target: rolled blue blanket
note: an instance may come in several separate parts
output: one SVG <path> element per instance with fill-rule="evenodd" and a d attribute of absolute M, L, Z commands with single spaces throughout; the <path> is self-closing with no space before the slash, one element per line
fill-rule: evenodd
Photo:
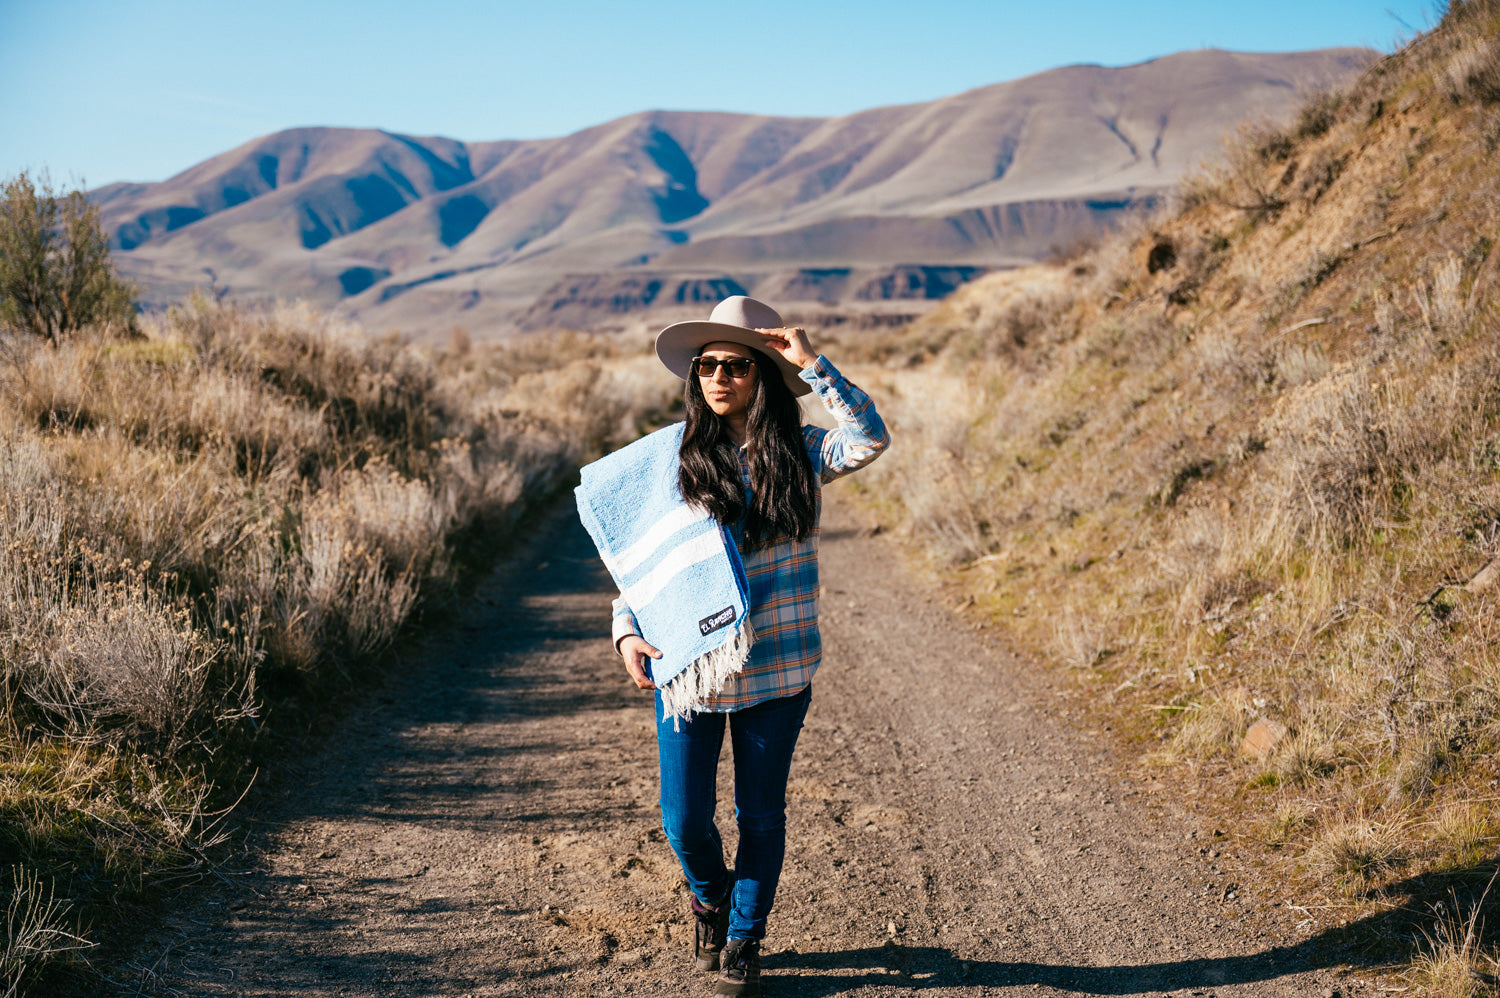
<path fill-rule="evenodd" d="M 635 617 L 644 639 L 662 652 L 662 657 L 650 663 L 651 678 L 661 693 L 666 715 L 685 718 L 722 689 L 727 678 L 743 669 L 754 640 L 748 609 L 748 586 L 738 550 L 728 532 L 706 511 L 688 505 L 682 498 L 678 481 L 682 423 L 656 431 L 583 468 L 575 494 L 580 518 Z"/>

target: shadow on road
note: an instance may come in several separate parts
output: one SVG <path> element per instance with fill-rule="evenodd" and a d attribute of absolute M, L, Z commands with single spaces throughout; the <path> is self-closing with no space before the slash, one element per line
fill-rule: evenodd
<path fill-rule="evenodd" d="M 579 814 L 553 808 L 549 797 L 558 792 L 576 800 L 578 787 L 591 785 L 599 775 L 556 764 L 573 746 L 568 734 L 538 735 L 560 729 L 509 723 L 553 719 L 579 719 L 617 708 L 630 693 L 621 682 L 600 681 L 598 659 L 609 658 L 609 597 L 615 590 L 570 506 L 537 524 L 532 543 L 511 557 L 509 567 L 481 589 L 473 606 L 443 630 L 398 652 L 382 686 L 351 710 L 305 760 L 283 759 L 275 789 L 258 793 L 256 821 L 272 828 L 304 818 L 366 818 L 434 826 L 486 828 L 497 818 L 533 821 L 538 830 L 574 828 Z M 525 727 L 531 734 L 467 741 L 461 752 L 422 733 L 480 725 L 508 733 Z M 485 778 L 501 769 L 484 764 L 504 756 L 510 777 L 502 786 Z M 591 803 L 589 816 L 597 818 L 605 805 Z"/>
<path fill-rule="evenodd" d="M 1239 956 L 1143 962 L 1137 965 L 1073 966 L 1019 962 L 963 960 L 944 947 L 904 946 L 892 941 L 878 947 L 804 954 L 790 951 L 770 955 L 764 963 L 768 975 L 776 975 L 776 993 L 794 996 L 841 995 L 862 987 L 899 985 L 913 991 L 971 986 L 1010 987 L 1038 984 L 1059 990 L 1102 995 L 1128 995 L 1251 984 L 1306 971 L 1348 966 L 1356 971 L 1386 968 L 1411 961 L 1434 919 L 1431 906 L 1401 906 L 1320 932 L 1299 943 Z M 1451 873 L 1422 875 L 1391 885 L 1386 897 L 1445 898 L 1450 910 L 1473 911 L 1497 869 L 1493 860 Z M 1494 925 L 1497 903 L 1492 896 L 1486 900 L 1479 921 Z M 1500 931 L 1489 930 L 1486 939 L 1493 945 Z M 797 970 L 815 970 L 817 974 L 797 977 Z"/>

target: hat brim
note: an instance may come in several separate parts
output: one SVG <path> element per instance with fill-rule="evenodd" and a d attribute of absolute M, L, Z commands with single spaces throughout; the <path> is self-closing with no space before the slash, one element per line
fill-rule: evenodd
<path fill-rule="evenodd" d="M 799 377 L 800 368 L 765 346 L 766 337 L 752 329 L 708 321 L 694 320 L 675 323 L 665 328 L 656 336 L 655 347 L 658 358 L 677 377 L 684 380 L 688 378 L 693 357 L 697 356 L 704 346 L 713 342 L 731 342 L 752 348 L 769 357 L 780 370 L 784 382 L 795 396 L 811 394 L 812 386 Z"/>

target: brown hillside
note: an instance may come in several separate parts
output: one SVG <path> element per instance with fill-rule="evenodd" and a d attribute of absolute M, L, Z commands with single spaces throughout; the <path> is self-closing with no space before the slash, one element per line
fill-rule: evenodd
<path fill-rule="evenodd" d="M 1455 2 L 1437 30 L 1371 67 L 1347 92 L 1308 104 L 1289 129 L 1245 131 L 1218 165 L 1189 179 L 1178 211 L 1067 264 L 988 276 L 957 293 L 906 334 L 880 343 L 885 383 L 906 448 L 873 472 L 886 513 L 959 573 L 978 613 L 1077 673 L 1079 699 L 1123 718 L 1150 766 L 1192 790 L 1190 775 L 1206 779 L 1237 837 L 1264 847 L 1300 890 L 1327 889 L 1337 904 L 1408 904 L 1418 911 L 1452 887 L 1467 914 L 1494 868 L 1500 715 L 1499 587 L 1500 525 L 1500 194 L 1492 158 L 1500 136 L 1500 4 Z"/>
<path fill-rule="evenodd" d="M 1068 67 L 922 104 L 878 108 L 834 119 L 787 119 L 735 114 L 665 111 L 638 113 L 557 139 L 472 144 L 370 131 L 305 127 L 257 139 L 159 184 L 112 185 L 95 193 L 124 271 L 163 303 L 206 283 L 241 300 L 296 296 L 339 308 L 373 326 L 445 332 L 457 322 L 477 332 L 507 328 L 523 312 L 534 320 L 554 311 L 547 291 L 558 283 L 649 269 L 671 283 L 728 280 L 755 291 L 763 277 L 792 268 L 995 267 L 1028 263 L 1097 232 L 1154 199 L 1244 117 L 1287 114 L 1300 96 L 1347 80 L 1374 56 L 1364 48 L 1281 54 L 1191 51 L 1124 68 Z M 826 284 L 807 300 L 826 300 Z"/>

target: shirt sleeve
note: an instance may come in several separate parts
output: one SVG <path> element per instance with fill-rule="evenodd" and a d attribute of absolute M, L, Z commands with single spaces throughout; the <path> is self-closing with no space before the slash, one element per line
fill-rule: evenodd
<path fill-rule="evenodd" d="M 810 385 L 824 407 L 838 423 L 832 431 L 808 426 L 804 431 L 822 482 L 827 483 L 867 465 L 889 446 L 889 437 L 886 427 L 868 395 L 841 375 L 826 357 L 820 354 L 811 365 L 799 372 L 799 376 Z"/>
<path fill-rule="evenodd" d="M 618 652 L 620 639 L 628 635 L 641 636 L 641 632 L 632 610 L 626 603 L 623 596 L 618 596 L 613 601 L 612 640 L 614 647 Z"/>

